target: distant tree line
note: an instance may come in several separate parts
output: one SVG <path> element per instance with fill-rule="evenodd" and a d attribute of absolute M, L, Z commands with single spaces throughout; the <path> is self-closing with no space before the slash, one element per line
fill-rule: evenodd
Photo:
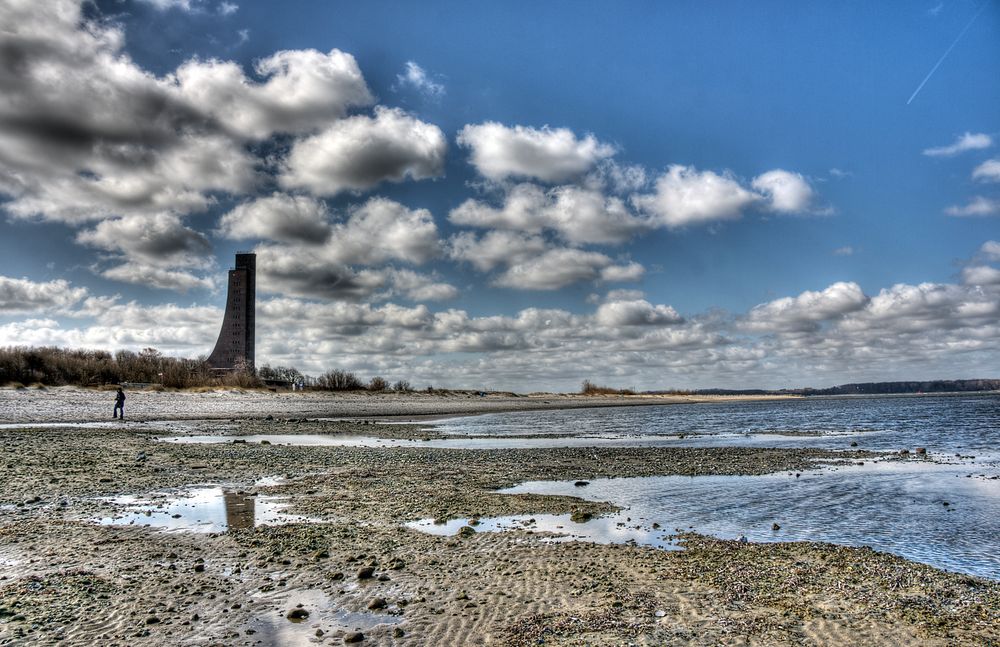
<path fill-rule="evenodd" d="M 168 388 L 185 388 L 223 386 L 252 388 L 273 385 L 300 385 L 314 390 L 337 391 L 359 390 L 409 392 L 413 390 L 407 381 L 401 380 L 392 385 L 384 378 L 377 376 L 365 383 L 353 373 L 337 369 L 331 370 L 317 377 L 306 376 L 294 367 L 272 367 L 266 364 L 258 369 L 245 368 L 222 372 L 210 369 L 205 357 L 190 359 L 168 357 L 152 347 L 138 352 L 123 350 L 115 352 L 47 347 L 1 347 L 0 352 L 0 385 L 23 385 L 38 384 L 50 386 L 76 385 L 93 387 L 113 384 L 136 383 L 159 385 Z"/>

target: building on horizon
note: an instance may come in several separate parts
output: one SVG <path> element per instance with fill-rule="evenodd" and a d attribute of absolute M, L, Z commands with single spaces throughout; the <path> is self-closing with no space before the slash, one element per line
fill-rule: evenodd
<path fill-rule="evenodd" d="M 254 253 L 246 252 L 237 252 L 235 259 L 235 267 L 228 272 L 228 291 L 224 318 L 219 336 L 214 348 L 207 361 L 211 368 L 221 370 L 234 370 L 238 369 L 253 370 L 255 365 L 255 277 L 256 257 Z"/>

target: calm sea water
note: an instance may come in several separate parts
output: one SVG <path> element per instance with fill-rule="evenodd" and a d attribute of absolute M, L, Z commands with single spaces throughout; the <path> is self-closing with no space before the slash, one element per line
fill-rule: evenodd
<path fill-rule="evenodd" d="M 1000 579 L 1000 396 L 992 395 L 846 398 L 496 414 L 446 421 L 440 428 L 457 438 L 548 433 L 550 444 L 578 444 L 581 440 L 617 444 L 700 446 L 738 445 L 850 449 L 851 441 L 868 450 L 927 449 L 931 458 L 885 461 L 803 472 L 800 477 L 786 473 L 749 477 L 667 477 L 597 480 L 582 488 L 566 482 L 541 481 L 522 484 L 508 491 L 568 495 L 613 502 L 626 509 L 611 521 L 619 528 L 635 527 L 630 540 L 662 546 L 664 533 L 650 531 L 654 522 L 666 529 L 688 529 L 729 539 L 744 536 L 753 541 L 812 540 L 871 547 L 956 572 Z M 586 529 L 559 519 L 558 524 L 586 537 Z"/>

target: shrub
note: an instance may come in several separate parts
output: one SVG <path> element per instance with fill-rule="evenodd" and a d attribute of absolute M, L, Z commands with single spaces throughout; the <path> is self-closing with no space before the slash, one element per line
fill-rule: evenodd
<path fill-rule="evenodd" d="M 338 391 L 358 390 L 364 388 L 364 386 L 354 373 L 336 369 L 325 372 L 316 381 L 316 388 L 323 390 Z"/>
<path fill-rule="evenodd" d="M 397 392 L 409 392 L 413 391 L 413 390 L 409 382 L 404 380 L 398 380 L 393 386 L 393 390 Z"/>
<path fill-rule="evenodd" d="M 387 390 L 389 386 L 388 382 L 381 377 L 375 375 L 370 381 L 368 386 L 368 390 L 374 392 L 382 392 Z"/>

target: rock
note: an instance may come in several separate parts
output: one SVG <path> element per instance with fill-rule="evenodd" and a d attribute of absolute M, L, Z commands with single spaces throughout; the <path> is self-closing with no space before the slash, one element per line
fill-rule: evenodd
<path fill-rule="evenodd" d="M 926 455 L 927 452 L 926 448 L 922 447 L 917 447 L 915 451 L 917 455 Z"/>
<path fill-rule="evenodd" d="M 393 631 L 393 637 L 399 638 L 404 636 L 405 635 L 405 631 L 401 628 L 400 627 L 396 627 Z"/>
<path fill-rule="evenodd" d="M 357 572 L 357 579 L 369 579 L 374 576 L 375 568 L 373 567 L 362 567 Z"/>
<path fill-rule="evenodd" d="M 589 485 L 589 481 L 581 480 L 579 480 L 574 482 L 574 486 L 577 487 L 583 487 Z"/>
<path fill-rule="evenodd" d="M 321 629 L 317 629 L 314 636 L 321 637 L 323 636 L 325 632 Z"/>
<path fill-rule="evenodd" d="M 852 441 L 850 444 L 851 447 L 857 447 L 858 445 L 859 444 L 855 441 Z"/>
<path fill-rule="evenodd" d="M 659 610 L 655 611 L 654 616 L 658 618 L 661 618 L 666 616 L 666 611 L 662 610 Z"/>
<path fill-rule="evenodd" d="M 592 513 L 583 511 L 574 511 L 570 516 L 570 520 L 576 523 L 584 523 L 591 520 L 593 517 Z"/>
<path fill-rule="evenodd" d="M 898 452 L 898 454 L 901 456 L 908 456 L 910 453 L 911 452 L 907 449 L 903 449 Z"/>
<path fill-rule="evenodd" d="M 334 572 L 329 575 L 329 579 L 336 581 L 343 580 L 345 575 L 341 572 Z"/>
<path fill-rule="evenodd" d="M 364 641 L 364 633 L 355 631 L 346 634 L 343 639 L 345 644 L 358 643 Z"/>
<path fill-rule="evenodd" d="M 301 622 L 308 618 L 310 614 L 306 609 L 302 608 L 295 608 L 288 612 L 286 616 L 287 619 L 293 622 Z"/>
<path fill-rule="evenodd" d="M 374 597 L 369 601 L 367 605 L 367 609 L 372 610 L 378 610 L 386 608 L 388 605 L 385 599 L 380 597 Z"/>
<path fill-rule="evenodd" d="M 773 531 L 777 531 L 781 529 L 781 526 L 777 523 L 776 522 L 772 524 L 772 529 Z"/>
<path fill-rule="evenodd" d="M 154 616 L 148 616 L 145 621 L 147 625 L 157 624 L 160 623 L 160 619 L 158 617 Z"/>
<path fill-rule="evenodd" d="M 205 568 L 204 564 L 196 564 L 193 569 L 196 572 L 204 572 Z"/>
<path fill-rule="evenodd" d="M 459 529 L 458 534 L 459 536 L 466 537 L 474 535 L 477 531 L 473 527 L 466 525 Z"/>

